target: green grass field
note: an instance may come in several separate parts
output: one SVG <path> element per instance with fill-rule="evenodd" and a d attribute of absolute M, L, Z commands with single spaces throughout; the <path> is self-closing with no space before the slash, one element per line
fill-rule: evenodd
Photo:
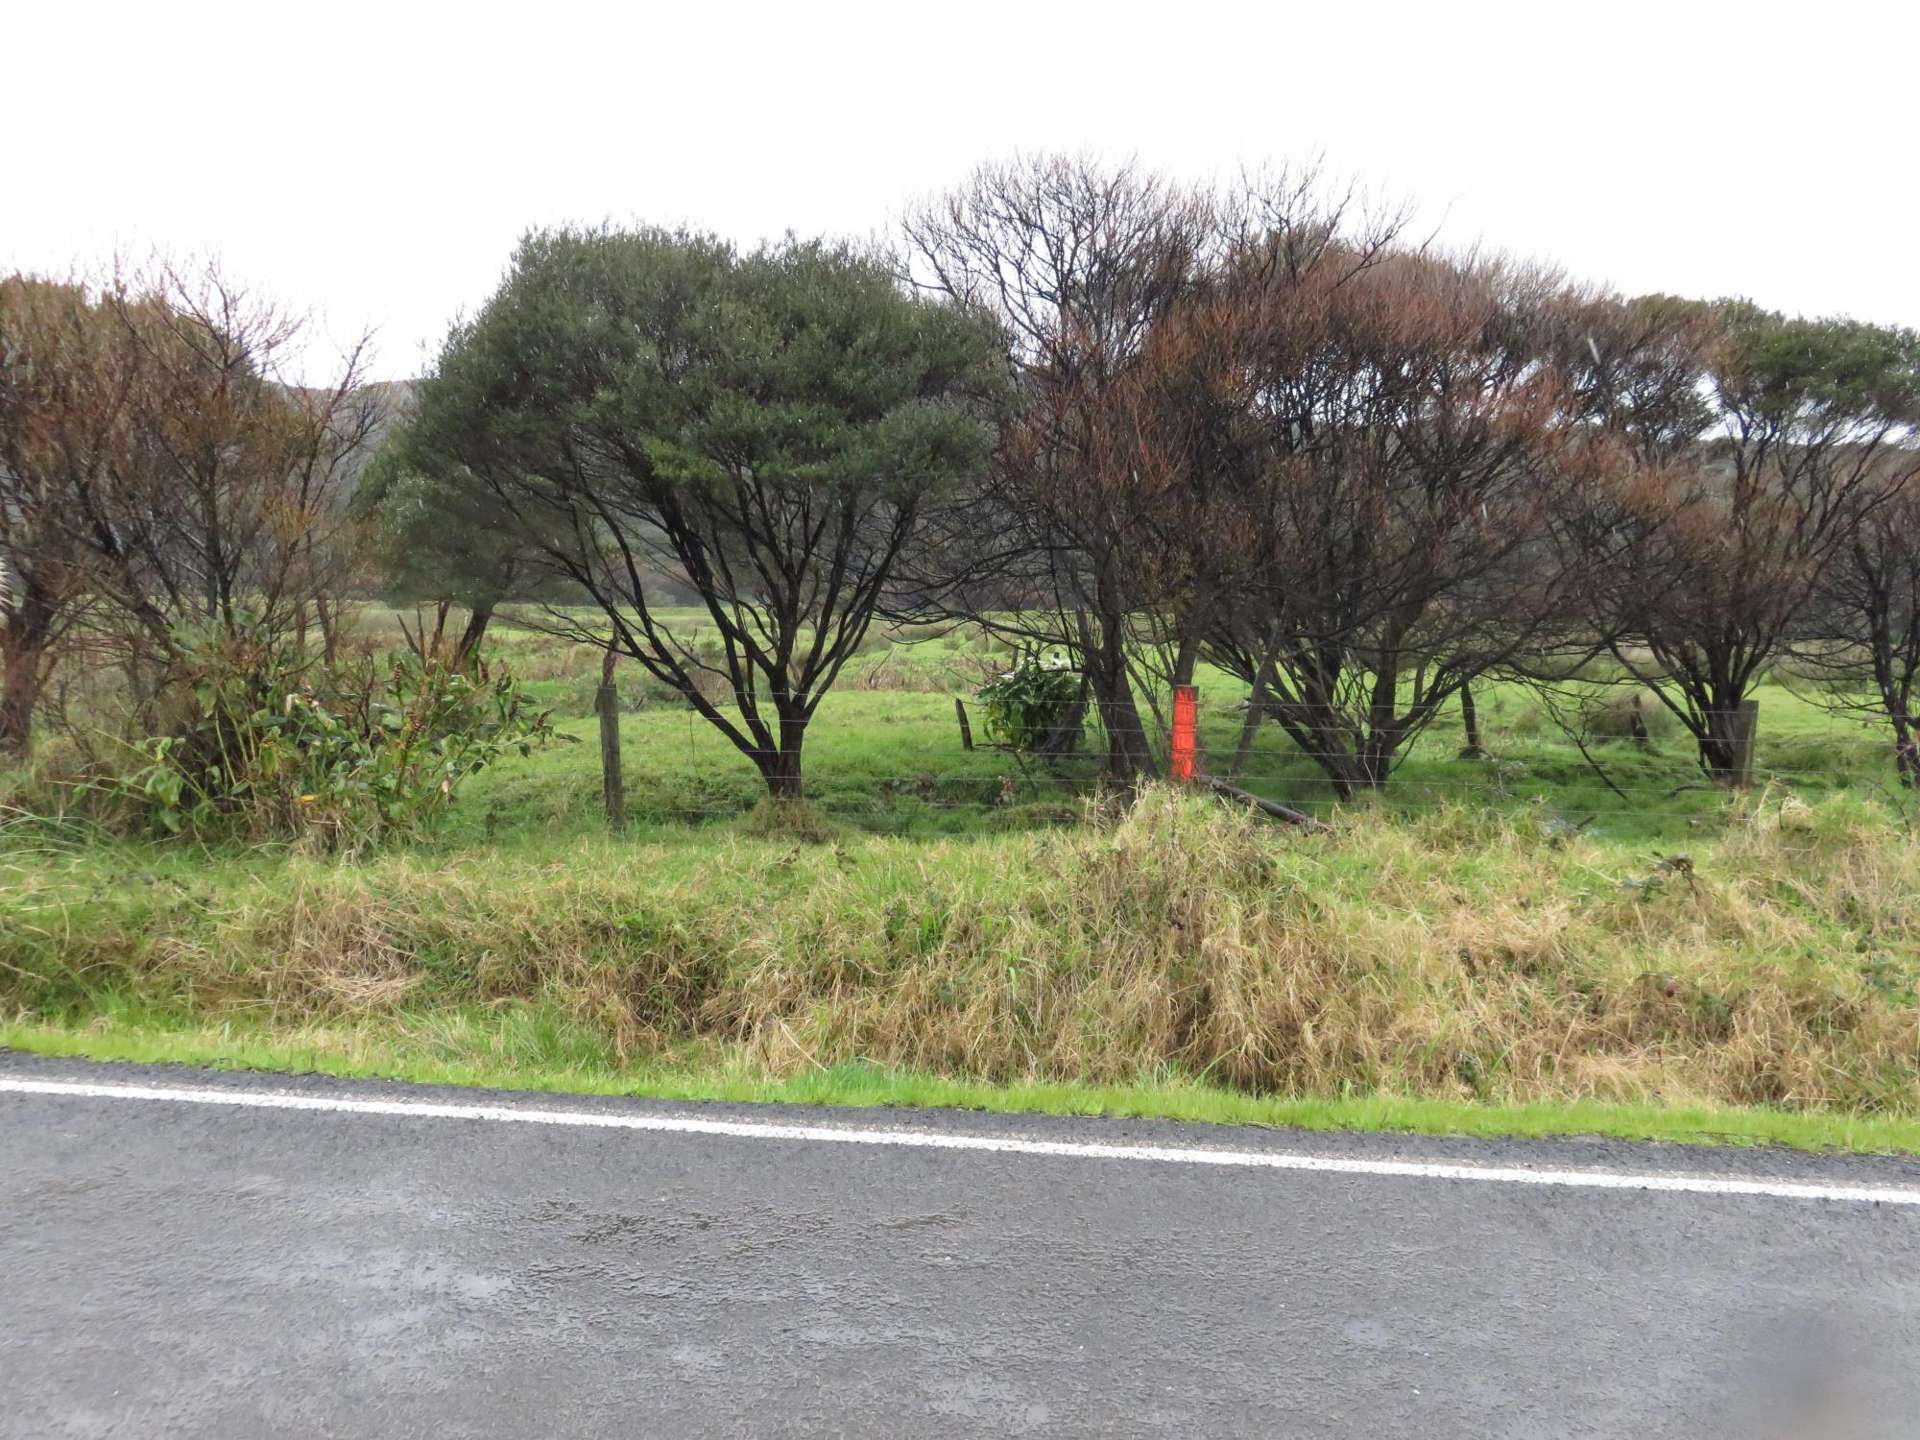
<path fill-rule="evenodd" d="M 1234 813 L 1213 800 L 1155 792 L 1124 816 L 1092 804 L 1093 758 L 1046 769 L 990 749 L 962 752 L 952 704 L 1006 662 L 975 639 L 907 633 L 877 640 L 824 703 L 807 742 L 807 791 L 829 831 L 824 844 L 765 828 L 753 768 L 684 706 L 622 667 L 629 830 L 610 836 L 600 809 L 593 654 L 506 626 L 493 647 L 577 738 L 474 777 L 442 821 L 415 842 L 351 859 L 131 841 L 9 810 L 0 838 L 0 1042 L 30 1049 L 637 1093 L 1159 1114 L 1213 1120 L 1491 1133 L 1577 1132 L 1920 1151 L 1920 859 L 1881 735 L 1769 685 L 1761 692 L 1760 786 L 1743 796 L 1704 786 L 1681 735 L 1591 747 L 1625 797 L 1603 784 L 1522 689 L 1489 686 L 1479 702 L 1489 761 L 1460 760 L 1456 717 L 1430 731 L 1380 800 L 1339 808 L 1277 727 L 1265 727 L 1246 786 L 1328 817 L 1333 829 L 1313 836 Z M 1225 756 L 1238 736 L 1240 686 L 1211 674 L 1204 685 L 1204 745 Z"/>
<path fill-rule="evenodd" d="M 807 794 L 835 820 L 868 833 L 929 835 L 987 832 L 1067 821 L 1097 780 L 1097 756 L 1087 755 L 1050 769 L 986 749 L 963 753 L 951 698 L 966 697 L 1005 665 L 1009 653 L 961 635 L 929 636 L 911 630 L 908 638 L 858 656 L 823 705 L 806 742 Z M 1458 711 L 1446 714 L 1417 742 L 1386 793 L 1364 803 L 1403 817 L 1449 804 L 1469 804 L 1551 827 L 1581 824 L 1595 836 L 1627 843 L 1680 840 L 1719 824 L 1727 796 L 1702 780 L 1688 737 L 1658 715 L 1656 742 L 1645 752 L 1620 741 L 1589 744 L 1624 799 L 1601 779 L 1523 686 L 1483 685 L 1478 711 L 1489 760 L 1458 760 L 1462 742 Z M 573 743 L 480 777 L 466 792 L 446 839 L 458 844 L 505 839 L 516 826 L 590 833 L 601 826 L 597 742 L 591 704 L 599 676 L 596 656 L 524 630 L 503 628 L 494 650 L 560 718 Z M 629 665 L 616 677 L 631 705 L 621 724 L 630 816 L 637 828 L 735 818 L 753 809 L 763 790 L 753 767 L 718 734 Z M 1884 729 L 1835 714 L 1779 685 L 1763 685 L 1756 777 L 1808 799 L 1845 790 L 1900 802 Z M 1246 766 L 1244 788 L 1315 814 L 1335 805 L 1327 780 L 1276 725 L 1267 724 Z M 1246 686 L 1220 671 L 1202 672 L 1202 746 L 1211 755 L 1230 757 L 1238 738 Z M 671 612 L 678 623 L 697 632 L 697 612 Z"/>

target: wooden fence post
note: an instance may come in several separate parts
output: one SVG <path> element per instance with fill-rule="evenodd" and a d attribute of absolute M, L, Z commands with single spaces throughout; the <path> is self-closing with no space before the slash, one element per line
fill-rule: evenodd
<path fill-rule="evenodd" d="M 609 825 L 616 832 L 624 831 L 626 824 L 621 748 L 618 692 L 612 678 L 617 654 L 609 648 L 603 659 L 602 680 L 596 695 L 595 708 L 599 721 L 604 802 Z"/>
<path fill-rule="evenodd" d="M 1751 784 L 1757 724 L 1758 701 L 1750 699 L 1741 702 L 1735 712 L 1732 727 L 1734 784 L 1744 789 Z"/>
<path fill-rule="evenodd" d="M 963 751 L 969 752 L 975 749 L 969 721 L 963 699 L 955 695 L 954 701 Z"/>

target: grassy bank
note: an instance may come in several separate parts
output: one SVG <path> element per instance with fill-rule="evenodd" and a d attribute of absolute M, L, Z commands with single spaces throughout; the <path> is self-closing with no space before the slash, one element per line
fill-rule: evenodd
<path fill-rule="evenodd" d="M 1687 738 L 1657 714 L 1651 744 L 1597 736 L 1584 756 L 1526 690 L 1489 683 L 1479 696 L 1487 759 L 1462 759 L 1457 715 L 1422 736 L 1386 794 L 1343 809 L 1277 726 L 1263 729 L 1242 778 L 1249 789 L 1332 818 L 1332 832 L 1309 836 L 1162 793 L 1125 815 L 1095 808 L 1096 758 L 1045 765 L 960 746 L 952 704 L 1007 662 L 985 639 L 910 629 L 877 634 L 823 705 L 807 745 L 810 836 L 754 811 L 763 789 L 751 766 L 682 704 L 622 668 L 629 828 L 606 834 L 591 706 L 599 671 L 594 653 L 503 623 L 492 645 L 579 741 L 507 760 L 469 780 L 452 808 L 399 847 L 341 861 L 267 848 L 133 842 L 60 810 L 32 776 L 0 777 L 0 1043 L 42 1050 L 566 1089 L 854 1103 L 950 1104 L 1474 1133 L 1598 1133 L 1920 1150 L 1920 855 L 1880 730 L 1763 686 L 1758 794 L 1737 797 L 1702 782 Z M 1201 738 L 1216 762 L 1234 753 L 1244 686 L 1205 672 Z"/>
<path fill-rule="evenodd" d="M 949 1103 L 1445 1130 L 1570 1131 L 1920 1150 L 1920 850 L 1877 804 L 1855 798 L 1744 800 L 1684 857 L 1593 839 L 1530 818 L 1449 806 L 1403 820 L 1367 815 L 1318 837 L 1266 826 L 1204 801 L 1157 793 L 1127 814 L 1049 830 L 915 841 L 847 832 L 827 846 L 706 827 L 662 828 L 641 844 L 575 835 L 334 863 L 275 854 L 208 855 L 13 835 L 0 890 L 0 999 L 8 1044 L 511 1084 L 761 1098 Z"/>

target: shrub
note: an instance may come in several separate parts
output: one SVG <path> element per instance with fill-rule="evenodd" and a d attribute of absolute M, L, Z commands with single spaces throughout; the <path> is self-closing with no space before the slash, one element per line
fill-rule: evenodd
<path fill-rule="evenodd" d="M 534 709 L 510 675 L 455 669 L 407 654 L 330 670 L 244 629 L 186 641 L 171 692 L 166 732 L 133 744 L 138 766 L 105 786 L 145 828 L 168 834 L 293 840 L 320 849 L 357 848 L 414 827 L 451 800 L 460 781 L 511 749 L 524 754 L 553 735 L 548 714 Z"/>
<path fill-rule="evenodd" d="M 1042 744 L 1066 717 L 1078 698 L 1079 679 L 1064 655 L 1030 655 L 977 692 L 985 707 L 984 731 L 989 740 L 1022 751 L 1033 750 Z"/>

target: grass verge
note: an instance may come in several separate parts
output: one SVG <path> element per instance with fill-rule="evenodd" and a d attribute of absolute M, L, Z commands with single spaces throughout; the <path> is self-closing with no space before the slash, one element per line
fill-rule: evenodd
<path fill-rule="evenodd" d="M 411 1042 L 406 1033 L 330 1032 L 278 1035 L 223 1026 L 192 1029 L 110 1022 L 80 1028 L 44 1022 L 0 1022 L 0 1047 L 46 1056 L 298 1075 L 310 1074 L 539 1092 L 695 1101 L 964 1110 L 999 1113 L 1155 1119 L 1204 1124 L 1482 1138 L 1594 1137 L 1691 1145 L 1779 1146 L 1817 1153 L 1920 1154 L 1920 1121 L 1858 1115 L 1661 1106 L 1587 1101 L 1506 1105 L 1382 1095 L 1328 1099 L 1249 1096 L 1171 1076 L 1109 1086 L 1038 1082 L 994 1085 L 883 1069 L 855 1063 L 786 1077 L 661 1063 L 637 1067 L 520 1063 L 499 1058 L 485 1041 L 466 1059 Z"/>
<path fill-rule="evenodd" d="M 1724 833 L 1686 855 L 1656 854 L 1465 808 L 1404 820 L 1371 815 L 1309 837 L 1189 796 L 1160 792 L 1067 830 L 924 842 L 841 834 L 822 843 L 708 828 L 645 844 L 573 839 L 454 855 L 392 852 L 348 863 L 272 854 L 206 854 L 20 835 L 0 858 L 0 1019 L 21 1048 L 620 1093 L 1101 1112 L 1202 1120 L 1488 1134 L 1582 1133 L 1920 1152 L 1920 845 L 1883 809 L 1858 798 L 1738 800 Z"/>

